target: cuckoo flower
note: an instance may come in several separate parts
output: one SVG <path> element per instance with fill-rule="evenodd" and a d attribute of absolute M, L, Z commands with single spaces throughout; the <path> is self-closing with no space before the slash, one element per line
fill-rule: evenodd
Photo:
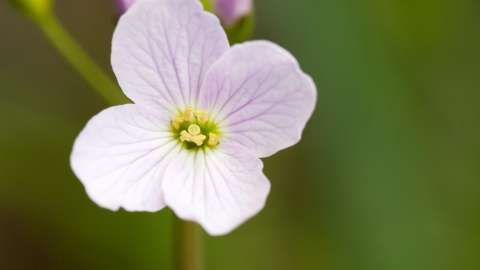
<path fill-rule="evenodd" d="M 303 129 L 314 108 L 316 93 L 313 81 L 301 71 L 294 57 L 277 45 L 266 41 L 255 41 L 229 47 L 227 39 L 216 17 L 204 11 L 197 0 L 145 0 L 134 4 L 120 20 L 113 37 L 112 66 L 124 93 L 135 103 L 108 108 L 92 118 L 75 141 L 71 157 L 72 168 L 85 187 L 90 198 L 100 206 L 116 211 L 121 207 L 129 211 L 157 211 L 168 205 L 180 218 L 199 222 L 210 235 L 226 234 L 262 209 L 270 188 L 269 182 L 262 172 L 263 164 L 259 158 L 266 157 L 299 141 Z"/>

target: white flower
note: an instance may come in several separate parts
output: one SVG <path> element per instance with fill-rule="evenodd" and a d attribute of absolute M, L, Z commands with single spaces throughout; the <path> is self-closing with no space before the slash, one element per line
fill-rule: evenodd
<path fill-rule="evenodd" d="M 153 1 L 145 0 L 134 4 L 120 20 L 113 38 L 112 65 L 122 90 L 135 103 L 108 108 L 92 118 L 75 141 L 71 157 L 72 168 L 85 187 L 89 197 L 99 205 L 115 211 L 122 207 L 129 211 L 157 211 L 168 205 L 180 218 L 199 222 L 210 235 L 221 235 L 229 232 L 262 209 L 270 188 L 269 182 L 262 172 L 263 165 L 259 157 L 266 157 L 299 141 L 304 127 L 314 108 L 316 93 L 313 81 L 301 71 L 294 57 L 275 44 L 265 41 L 248 42 L 230 48 L 225 34 L 216 17 L 204 11 L 197 0 L 169 0 Z"/>

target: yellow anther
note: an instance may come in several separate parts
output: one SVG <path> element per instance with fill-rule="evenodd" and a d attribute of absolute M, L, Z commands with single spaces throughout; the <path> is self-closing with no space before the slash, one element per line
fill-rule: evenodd
<path fill-rule="evenodd" d="M 189 121 L 191 117 L 193 112 L 194 112 L 194 108 L 189 106 L 189 107 L 186 108 L 183 115 L 183 119 L 187 121 Z"/>
<path fill-rule="evenodd" d="M 183 141 L 187 141 L 190 142 L 193 136 L 185 130 L 184 130 L 180 133 L 181 137 L 180 135 L 180 139 L 183 143 Z"/>
<path fill-rule="evenodd" d="M 197 116 L 198 120 L 201 124 L 205 123 L 208 119 L 208 115 L 207 112 L 198 109 L 194 111 L 194 115 Z"/>
<path fill-rule="evenodd" d="M 192 142 L 196 144 L 197 146 L 201 146 L 203 143 L 203 142 L 206 138 L 206 136 L 202 134 L 198 135 L 192 136 L 191 141 Z"/>
<path fill-rule="evenodd" d="M 184 130 L 180 133 L 180 139 L 183 143 L 183 141 L 192 142 L 196 144 L 197 146 L 201 146 L 206 138 L 206 136 L 202 134 L 197 135 L 193 135 Z"/>
<path fill-rule="evenodd" d="M 212 146 L 216 146 L 218 143 L 219 142 L 218 137 L 217 135 L 213 133 L 209 133 L 209 136 L 208 145 Z"/>
<path fill-rule="evenodd" d="M 200 134 L 201 130 L 199 126 L 195 124 L 191 124 L 188 128 L 188 132 L 193 135 L 197 135 Z"/>
<path fill-rule="evenodd" d="M 178 130 L 180 127 L 180 125 L 183 121 L 183 119 L 179 117 L 175 117 L 172 121 L 171 124 L 174 129 Z"/>

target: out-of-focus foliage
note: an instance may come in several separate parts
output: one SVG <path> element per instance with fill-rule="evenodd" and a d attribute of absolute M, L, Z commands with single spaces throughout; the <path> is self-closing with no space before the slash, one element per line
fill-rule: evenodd
<path fill-rule="evenodd" d="M 202 4 L 204 8 L 204 10 L 211 12 L 213 12 L 212 5 L 213 7 L 212 2 L 214 0 L 199 0 Z"/>
<path fill-rule="evenodd" d="M 230 27 L 224 26 L 224 29 L 227 35 L 230 44 L 232 45 L 246 41 L 251 38 L 253 30 L 254 30 L 254 12 L 250 13 L 250 14 L 244 17 L 237 22 L 237 23 Z"/>
<path fill-rule="evenodd" d="M 223 237 L 205 237 L 206 269 L 480 269 L 480 91 L 480 3 L 469 0 L 365 1 L 339 0 L 258 0 L 256 4 L 256 37 L 275 41 L 296 56 L 303 70 L 313 76 L 319 91 L 317 108 L 303 135 L 301 143 L 265 160 L 265 172 L 272 182 L 272 190 L 264 210 L 232 233 Z M 91 202 L 69 168 L 69 155 L 73 141 L 88 119 L 106 106 L 50 46 L 31 23 L 19 17 L 2 3 L 0 7 L 0 160 L 0 269 L 170 269 L 171 212 L 143 213 L 112 212 L 101 209 Z M 83 1 L 64 0 L 57 3 L 59 16 L 91 55 L 110 73 L 109 56 L 114 13 L 108 1 L 87 0 Z"/>

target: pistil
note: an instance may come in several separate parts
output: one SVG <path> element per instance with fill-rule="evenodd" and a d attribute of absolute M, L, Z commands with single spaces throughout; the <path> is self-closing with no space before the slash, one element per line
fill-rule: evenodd
<path fill-rule="evenodd" d="M 199 126 L 195 124 L 191 124 L 188 129 L 188 132 L 193 135 L 197 135 L 200 134 L 201 130 Z"/>
<path fill-rule="evenodd" d="M 197 146 L 201 146 L 206 138 L 206 136 L 202 134 L 197 135 L 193 135 L 184 130 L 180 133 L 180 139 L 183 143 L 183 141 L 192 142 L 196 144 Z"/>

